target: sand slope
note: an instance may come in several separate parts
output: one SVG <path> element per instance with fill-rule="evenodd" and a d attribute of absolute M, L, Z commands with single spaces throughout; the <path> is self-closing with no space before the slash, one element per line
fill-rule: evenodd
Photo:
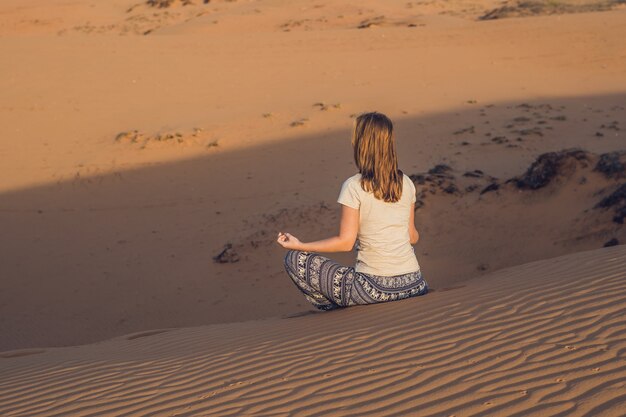
<path fill-rule="evenodd" d="M 425 296 L 404 301 L 290 318 L 145 332 L 90 345 L 56 349 L 4 352 L 0 357 L 0 414 L 4 416 L 121 415 L 185 416 L 302 415 L 536 416 L 619 416 L 626 402 L 626 246 L 616 246 L 535 262 L 494 272 L 469 285 L 432 292 Z"/>
<path fill-rule="evenodd" d="M 266 238 L 283 227 L 305 240 L 321 238 L 336 230 L 337 196 L 341 180 L 355 173 L 349 146 L 350 115 L 375 108 L 390 115 L 396 123 L 401 168 L 412 175 L 444 162 L 460 173 L 477 168 L 502 179 L 520 174 L 540 153 L 576 146 L 598 153 L 623 149 L 626 81 L 623 41 L 626 36 L 626 10 L 486 21 L 425 11 L 415 28 L 393 23 L 402 17 L 420 13 L 401 2 L 373 3 L 364 11 L 338 3 L 302 10 L 306 2 L 210 2 L 211 13 L 221 15 L 219 24 L 210 23 L 211 14 L 163 27 L 148 35 L 118 36 L 118 31 L 85 33 L 73 27 L 108 25 L 128 17 L 127 9 L 140 1 L 107 2 L 90 8 L 89 2 L 29 1 L 32 8 L 17 0 L 5 3 L 0 19 L 15 22 L 0 39 L 0 54 L 12 57 L 0 67 L 0 123 L 6 132 L 0 138 L 0 225 L 0 276 L 4 281 L 0 301 L 0 350 L 88 343 L 150 328 L 191 326 L 272 317 L 304 311 L 308 308 L 287 280 L 281 264 L 282 250 Z M 562 220 L 537 247 L 538 234 L 503 245 L 501 225 L 517 223 L 525 207 L 489 194 L 474 212 L 499 215 L 499 223 L 480 218 L 481 245 L 457 245 L 477 230 L 463 216 L 466 199 L 447 198 L 417 213 L 422 240 L 415 250 L 434 287 L 457 284 L 488 271 L 533 260 L 599 247 L 613 237 L 624 241 L 622 231 L 575 228 Z M 212 259 L 228 242 L 239 245 L 240 263 L 216 264 Z M 328 23 L 303 24 L 286 32 L 280 27 L 289 19 L 315 19 L 326 16 Z M 141 6 L 129 14 L 186 13 L 193 9 L 183 6 L 153 11 Z M 576 209 L 593 206 L 587 188 L 571 195 Z M 552 218 L 532 216 L 532 230 L 547 231 Z M 389 20 L 361 30 L 354 27 L 362 20 L 384 15 Z M 34 19 L 62 14 L 62 20 L 49 26 L 28 21 Z M 519 143 L 511 129 L 540 129 Z M 490 140 L 505 135 L 509 143 L 496 144 Z M 137 141 L 119 133 L 139 131 Z M 518 107 L 525 103 L 534 106 L 529 113 Z M 474 125 L 475 133 L 455 134 Z M 524 115 L 529 122 L 513 122 Z M 327 110 L 313 104 L 325 102 Z M 264 14 L 251 13 L 257 6 Z"/>

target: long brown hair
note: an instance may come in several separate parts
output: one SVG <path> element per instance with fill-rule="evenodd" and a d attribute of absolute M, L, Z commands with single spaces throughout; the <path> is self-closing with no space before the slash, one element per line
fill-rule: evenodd
<path fill-rule="evenodd" d="M 375 198 L 388 202 L 397 202 L 402 195 L 403 173 L 398 168 L 396 149 L 392 122 L 386 115 L 376 112 L 360 114 L 354 121 L 351 141 L 353 146 L 355 163 L 361 175 L 361 186 L 364 191 L 372 191 Z"/>

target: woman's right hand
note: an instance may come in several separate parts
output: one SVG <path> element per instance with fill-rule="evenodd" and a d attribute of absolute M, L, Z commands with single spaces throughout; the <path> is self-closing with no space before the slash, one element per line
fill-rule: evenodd
<path fill-rule="evenodd" d="M 301 242 L 294 236 L 288 233 L 279 232 L 278 235 L 277 242 L 282 246 L 287 249 L 290 249 L 297 250 L 300 248 Z"/>

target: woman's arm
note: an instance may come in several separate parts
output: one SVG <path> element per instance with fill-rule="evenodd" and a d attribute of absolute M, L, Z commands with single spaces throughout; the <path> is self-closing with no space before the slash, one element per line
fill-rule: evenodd
<path fill-rule="evenodd" d="M 409 230 L 410 242 L 412 245 L 417 243 L 419 239 L 419 234 L 416 228 L 415 227 L 414 216 L 415 210 L 415 206 L 414 202 L 411 206 L 409 221 L 409 225 L 408 226 Z"/>
<path fill-rule="evenodd" d="M 312 252 L 347 252 L 352 250 L 357 237 L 359 225 L 359 210 L 343 205 L 342 210 L 339 234 L 335 236 L 325 239 L 307 243 L 301 242 L 294 236 L 288 233 L 279 232 L 277 242 L 285 248 L 290 249 Z"/>

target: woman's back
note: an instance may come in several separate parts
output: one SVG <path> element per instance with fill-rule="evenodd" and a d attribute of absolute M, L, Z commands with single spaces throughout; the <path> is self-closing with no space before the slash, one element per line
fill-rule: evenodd
<path fill-rule="evenodd" d="M 411 207 L 415 200 L 415 187 L 408 176 L 403 175 L 402 195 L 397 202 L 387 202 L 375 198 L 372 192 L 364 191 L 361 185 L 361 174 L 358 173 L 346 180 L 343 184 L 337 201 L 342 204 L 359 210 L 358 253 L 355 271 L 380 276 L 391 276 L 404 274 L 419 270 L 419 265 L 410 242 L 408 227 Z"/>
<path fill-rule="evenodd" d="M 339 235 L 312 242 L 302 242 L 291 234 L 279 232 L 277 242 L 289 250 L 285 256 L 285 266 L 287 273 L 309 301 L 319 309 L 325 310 L 341 307 L 393 301 L 428 293 L 428 286 L 422 275 L 412 245 L 420 239 L 414 224 L 415 187 L 411 180 L 399 170 L 391 119 L 381 113 L 371 112 L 359 115 L 354 122 L 351 142 L 353 147 L 355 164 L 359 173 L 344 181 L 337 201 L 342 205 Z M 345 266 L 315 252 L 343 252 L 353 250 L 355 243 L 358 251 L 356 267 Z"/>

